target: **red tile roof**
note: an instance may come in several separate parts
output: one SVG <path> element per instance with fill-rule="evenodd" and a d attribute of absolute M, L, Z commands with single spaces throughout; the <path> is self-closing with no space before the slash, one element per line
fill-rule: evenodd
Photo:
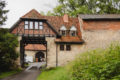
<path fill-rule="evenodd" d="M 25 46 L 25 50 L 46 50 L 46 47 L 44 45 L 36 44 L 27 44 L 29 45 Z"/>
<path fill-rule="evenodd" d="M 69 36 L 65 37 L 61 37 L 60 39 L 56 39 L 55 42 L 72 42 L 70 43 L 75 42 L 85 42 L 83 40 L 78 37 L 72 37 Z"/>

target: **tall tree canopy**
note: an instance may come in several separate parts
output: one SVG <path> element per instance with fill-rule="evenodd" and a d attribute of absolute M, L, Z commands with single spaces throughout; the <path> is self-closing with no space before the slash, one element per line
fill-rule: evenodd
<path fill-rule="evenodd" d="M 120 13 L 120 0 L 58 0 L 59 4 L 59 5 L 54 8 L 53 11 L 53 15 L 56 15 L 61 16 L 65 13 L 69 14 L 71 16 L 77 16 L 79 14 L 116 14 Z"/>
<path fill-rule="evenodd" d="M 0 0 L 0 26 L 3 25 L 7 18 L 6 13 L 9 11 L 4 9 L 6 5 L 6 2 L 2 0 Z"/>

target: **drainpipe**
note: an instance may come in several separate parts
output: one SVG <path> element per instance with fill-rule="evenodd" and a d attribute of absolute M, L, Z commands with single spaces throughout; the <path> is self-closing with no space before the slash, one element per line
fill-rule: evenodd
<path fill-rule="evenodd" d="M 58 45 L 56 43 L 56 68 L 58 65 L 58 50 L 57 49 Z"/>

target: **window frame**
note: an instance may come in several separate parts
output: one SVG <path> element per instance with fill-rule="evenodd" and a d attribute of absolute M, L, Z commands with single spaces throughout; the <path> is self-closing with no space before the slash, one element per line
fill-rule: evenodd
<path fill-rule="evenodd" d="M 62 30 L 60 31 L 62 36 L 66 36 L 66 31 L 64 30 Z M 63 33 L 64 31 L 64 35 Z"/>
<path fill-rule="evenodd" d="M 43 22 L 40 21 L 24 21 L 24 29 L 27 30 L 29 29 L 29 30 L 43 30 L 44 29 Z M 40 25 L 42 28 L 40 28 Z M 37 23 L 37 25 L 36 24 Z M 27 22 L 27 23 L 26 22 Z M 37 25 L 38 25 L 38 26 Z M 37 27 L 36 27 L 37 26 Z"/>
<path fill-rule="evenodd" d="M 77 34 L 76 35 L 77 32 L 73 30 L 70 31 L 70 36 L 71 36 L 75 37 Z M 74 35 L 73 34 L 74 31 Z"/>
<path fill-rule="evenodd" d="M 37 21 L 34 22 L 34 28 L 35 30 L 39 30 L 39 22 Z M 37 22 L 37 25 L 36 25 Z M 38 26 L 36 27 L 36 26 Z"/>
<path fill-rule="evenodd" d="M 34 29 L 34 22 L 33 21 L 29 21 L 29 29 L 32 30 Z M 32 24 L 31 25 L 31 23 L 32 23 Z"/>
<path fill-rule="evenodd" d="M 43 24 L 43 22 L 39 22 L 39 30 L 43 30 L 44 29 Z M 42 28 L 41 29 L 41 27 L 42 27 Z"/>
<path fill-rule="evenodd" d="M 24 29 L 30 29 L 29 28 L 29 21 L 24 21 Z M 26 22 L 27 22 L 27 23 L 26 24 Z M 27 28 L 26 27 L 27 25 Z"/>

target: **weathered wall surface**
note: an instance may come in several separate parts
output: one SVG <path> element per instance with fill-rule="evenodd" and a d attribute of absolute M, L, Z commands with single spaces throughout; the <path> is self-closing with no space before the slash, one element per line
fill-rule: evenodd
<path fill-rule="evenodd" d="M 85 51 L 94 49 L 99 48 L 105 48 L 109 46 L 112 42 L 120 41 L 120 31 L 118 30 L 119 31 L 111 30 L 90 30 L 88 31 L 86 30 L 82 32 L 82 36 L 85 41 L 85 44 L 83 49 L 81 49 L 81 52 L 84 52 Z"/>
<path fill-rule="evenodd" d="M 84 45 L 78 44 L 71 44 L 71 51 L 65 51 L 67 50 L 61 51 L 60 50 L 60 46 L 59 44 L 57 48 L 58 54 L 58 66 L 62 66 L 73 60 L 79 53 L 80 55 L 81 49 L 82 49 Z M 66 45 L 63 46 L 66 48 Z"/>
<path fill-rule="evenodd" d="M 113 42 L 118 41 L 120 41 L 120 20 L 92 20 L 84 21 L 85 20 L 81 21 L 84 23 L 80 26 L 81 28 L 82 34 L 82 38 L 85 42 L 84 48 L 80 51 L 83 52 L 85 52 L 83 51 L 99 48 L 105 48 Z"/>
<path fill-rule="evenodd" d="M 47 58 L 47 62 L 48 60 L 47 66 L 50 67 L 55 67 L 56 65 L 56 45 L 54 41 L 55 41 L 55 37 L 46 37 L 47 45 L 47 51 L 48 49 Z"/>
<path fill-rule="evenodd" d="M 21 38 L 22 37 L 18 36 L 18 43 L 19 41 L 18 46 L 16 49 L 16 50 L 19 54 L 19 56 L 17 60 L 16 59 L 16 63 L 20 66 L 20 42 Z"/>

